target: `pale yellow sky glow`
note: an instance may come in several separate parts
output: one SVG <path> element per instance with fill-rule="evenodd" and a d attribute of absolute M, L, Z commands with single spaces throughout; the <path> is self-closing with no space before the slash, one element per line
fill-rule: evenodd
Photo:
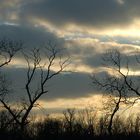
<path fill-rule="evenodd" d="M 52 101 L 48 101 L 48 102 L 41 100 L 39 102 L 41 107 L 42 106 L 43 108 L 47 108 L 51 109 L 54 108 L 58 109 L 62 108 L 64 110 L 68 108 L 72 108 L 83 109 L 87 107 L 88 109 L 88 107 L 92 107 L 96 109 L 99 108 L 103 107 L 102 106 L 102 97 L 103 99 L 102 95 L 99 94 L 99 93 L 96 95 L 92 95 L 92 94 L 91 92 L 91 96 L 87 97 L 84 98 L 84 97 L 73 99 L 75 98 L 71 99 L 59 99 Z"/>
<path fill-rule="evenodd" d="M 78 25 L 72 23 L 68 23 L 62 27 L 58 27 L 50 23 L 49 21 L 45 20 L 37 19 L 30 17 L 31 18 L 30 21 L 31 22 L 33 23 L 35 27 L 39 27 L 41 26 L 47 29 L 45 30 L 49 30 L 48 29 L 56 34 L 60 37 L 75 36 L 75 34 L 79 34 L 79 36 L 84 34 L 95 35 L 95 34 L 98 35 L 111 36 L 111 37 L 115 36 L 132 37 L 140 37 L 140 20 L 138 19 L 136 19 L 129 25 L 117 27 L 108 27 L 104 29 L 97 29 L 93 27 L 87 26 L 88 27 L 84 26 Z"/>
<path fill-rule="evenodd" d="M 109 106 L 109 100 L 107 96 L 103 96 L 101 92 L 101 94 L 99 93 L 95 94 L 95 92 L 93 96 L 91 92 L 91 96 L 87 97 L 78 98 L 74 99 L 59 99 L 52 101 L 48 101 L 48 102 L 41 100 L 38 103 L 40 104 L 39 108 L 35 108 L 35 110 L 42 111 L 41 114 L 46 110 L 46 112 L 49 108 L 49 110 L 53 110 L 52 114 L 61 115 L 62 115 L 63 111 L 64 111 L 69 108 L 78 109 L 78 110 L 82 110 L 87 108 L 88 109 L 92 108 L 97 114 L 96 114 L 97 116 L 104 115 L 104 113 L 108 110 L 104 110 L 104 112 L 103 113 L 103 108 L 108 104 Z M 130 116 L 128 115 L 134 115 L 134 111 L 136 114 L 140 113 L 139 109 L 140 101 L 138 101 L 132 106 L 133 105 L 126 106 L 124 103 L 120 108 L 120 112 L 119 110 L 118 114 L 123 114 L 128 117 Z"/>

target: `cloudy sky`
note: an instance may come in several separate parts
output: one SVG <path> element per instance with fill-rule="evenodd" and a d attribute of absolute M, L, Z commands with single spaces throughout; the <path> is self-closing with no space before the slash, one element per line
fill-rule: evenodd
<path fill-rule="evenodd" d="M 45 107 L 53 110 L 63 108 L 88 106 L 97 102 L 101 95 L 100 91 L 97 91 L 92 85 L 89 76 L 92 72 L 102 73 L 104 70 L 101 59 L 103 54 L 109 49 L 119 49 L 124 55 L 128 55 L 132 59 L 134 59 L 135 53 L 139 48 L 140 42 L 140 0 L 0 0 L 0 38 L 6 37 L 15 40 L 20 40 L 24 43 L 23 47 L 27 50 L 37 46 L 41 47 L 43 43 L 47 42 L 49 40 L 56 43 L 58 47 L 64 47 L 67 51 L 66 55 L 71 56 L 71 63 L 66 69 L 73 72 L 66 74 L 62 74 L 50 82 L 48 89 L 51 91 L 40 100 L 41 104 Z M 17 91 L 24 90 L 25 76 L 26 67 L 23 62 L 23 61 L 19 54 L 5 70 L 13 81 L 13 85 L 17 87 Z M 135 63 L 129 63 L 132 64 L 132 69 L 139 73 L 138 69 L 139 69 Z"/>

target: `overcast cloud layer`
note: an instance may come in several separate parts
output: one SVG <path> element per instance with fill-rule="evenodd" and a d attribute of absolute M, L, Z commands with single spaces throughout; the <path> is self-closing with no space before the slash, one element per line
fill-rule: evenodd
<path fill-rule="evenodd" d="M 32 0 L 30 1 L 21 1 L 21 3 L 19 11 L 20 20 L 24 19 L 28 19 L 28 20 L 32 17 L 36 18 L 43 19 L 50 21 L 52 24 L 61 25 L 61 26 L 65 24 L 72 23 L 81 24 L 87 26 L 89 25 L 95 27 L 105 27 L 126 25 L 132 23 L 135 18 L 139 18 L 140 12 L 139 13 L 139 8 L 140 2 L 137 0 Z M 11 8 L 11 10 L 14 9 L 15 8 Z M 18 11 L 17 9 L 14 10 Z"/>
<path fill-rule="evenodd" d="M 49 39 L 56 44 L 58 48 L 65 48 L 67 53 L 63 56 L 67 57 L 68 53 L 71 58 L 71 64 L 68 69 L 75 73 L 63 74 L 50 83 L 50 94 L 43 99 L 52 100 L 62 98 L 73 98 L 88 97 L 92 94 L 97 94 L 98 91 L 91 86 L 89 76 L 94 70 L 100 74 L 104 71 L 102 68 L 102 58 L 105 53 L 108 49 L 116 49 L 120 50 L 123 54 L 122 58 L 129 57 L 130 66 L 134 71 L 138 71 L 140 67 L 136 64 L 135 53 L 139 49 L 140 41 L 140 37 L 139 33 L 135 32 L 131 32 L 131 28 L 132 29 L 140 31 L 140 0 L 0 0 L 0 39 L 6 37 L 15 40 L 20 40 L 24 43 L 23 47 L 27 50 L 36 47 L 42 47 Z M 27 68 L 23 67 L 17 68 L 18 62 L 15 66 L 11 65 L 10 69 L 5 70 L 14 81 L 14 85 L 25 82 L 24 75 Z M 108 30 L 111 31 L 118 30 L 117 35 L 111 34 L 109 36 L 105 34 L 107 34 Z M 17 55 L 16 58 L 17 60 L 22 59 L 21 55 Z M 121 65 L 125 68 L 125 63 Z M 22 83 L 19 87 L 23 88 Z M 120 33 L 124 31 L 125 35 Z M 129 34 L 126 33 L 130 30 Z M 18 77 L 16 80 L 13 78 Z M 138 36 L 134 35 L 137 33 Z M 91 32 L 93 30 L 96 32 Z M 107 32 L 102 32 L 105 30 Z"/>

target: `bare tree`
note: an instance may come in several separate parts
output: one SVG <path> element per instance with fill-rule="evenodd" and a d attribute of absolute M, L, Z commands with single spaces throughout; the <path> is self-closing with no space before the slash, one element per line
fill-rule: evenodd
<path fill-rule="evenodd" d="M 28 124 L 29 120 L 29 116 L 33 108 L 38 106 L 38 102 L 37 102 L 40 98 L 42 96 L 47 93 L 48 93 L 48 89 L 47 85 L 50 80 L 57 75 L 59 75 L 64 69 L 68 64 L 68 62 L 69 58 L 63 59 L 62 57 L 61 50 L 56 48 L 56 46 L 51 43 L 50 42 L 47 46 L 41 49 L 42 48 L 34 48 L 33 50 L 26 52 L 28 53 L 23 52 L 24 57 L 27 63 L 27 79 L 25 87 L 26 90 L 25 97 L 26 95 L 25 99 L 20 101 L 21 103 L 17 110 L 14 113 L 12 106 L 6 102 L 5 98 L 0 99 L 0 100 L 4 107 L 11 115 L 13 119 L 20 127 L 20 129 L 24 131 L 25 129 L 26 124 Z M 59 55 L 60 53 L 60 57 Z"/>
<path fill-rule="evenodd" d="M 130 89 L 135 91 L 132 86 L 132 82 L 130 78 L 128 80 L 129 73 L 128 60 L 126 57 L 126 65 L 124 66 L 121 64 L 125 62 L 124 61 L 121 56 L 120 52 L 116 50 L 109 50 L 105 55 L 103 58 L 104 65 L 108 71 L 102 78 L 97 77 L 96 74 L 93 74 L 92 79 L 93 84 L 97 86 L 104 91 L 105 91 L 105 93 L 109 95 L 110 98 L 105 106 L 107 110 L 110 109 L 110 117 L 108 126 L 108 130 L 109 134 L 112 134 L 112 129 L 113 119 L 115 115 L 119 109 L 121 104 L 127 104 L 131 102 L 128 99 L 128 94 L 130 91 Z M 123 67 L 126 67 L 126 72 L 124 73 L 122 72 Z"/>
<path fill-rule="evenodd" d="M 19 41 L 16 41 L 8 39 L 4 38 L 6 39 L 1 39 L 0 42 L 0 96 L 3 97 L 8 91 L 8 84 L 6 76 L 2 73 L 2 68 L 9 64 L 12 60 L 12 59 L 15 55 L 16 53 L 22 49 L 22 45 L 23 45 L 21 41 L 17 42 Z"/>
<path fill-rule="evenodd" d="M 64 117 L 65 127 L 67 129 L 69 134 L 72 134 L 73 130 L 73 126 L 76 120 L 76 115 L 75 117 L 76 113 L 76 112 L 74 108 L 70 109 L 67 109 L 67 110 L 63 112 Z"/>
<path fill-rule="evenodd" d="M 93 135 L 95 130 L 95 127 L 97 120 L 96 116 L 97 118 L 97 112 L 93 107 L 89 106 L 89 107 L 82 110 L 79 110 L 78 113 L 78 121 L 83 125 L 81 126 L 87 127 L 87 133 L 91 135 Z"/>
<path fill-rule="evenodd" d="M 17 42 L 19 41 L 15 41 L 8 39 L 3 39 L 1 40 L 0 41 L 0 67 L 2 67 L 9 64 L 16 53 L 20 50 L 21 50 L 22 45 L 23 45 L 21 41 Z"/>
<path fill-rule="evenodd" d="M 22 43 L 22 42 L 15 41 L 8 39 L 1 39 L 0 42 L 0 94 L 1 96 L 6 95 L 4 94 L 8 92 L 7 85 L 8 87 L 8 85 L 6 76 L 3 74 L 2 73 L 2 68 L 9 64 L 12 60 L 12 59 L 15 55 L 17 52 L 21 50 L 23 44 Z"/>
<path fill-rule="evenodd" d="M 9 81 L 6 75 L 4 73 L 3 75 L 2 69 L 11 62 L 13 58 L 16 54 L 18 52 L 22 49 L 22 45 L 23 45 L 21 41 L 16 41 L 4 38 L 0 40 L 0 102 L 3 103 L 1 102 L 5 97 L 7 93 L 8 95 L 9 91 Z M 1 119 L 0 117 L 1 124 L 1 128 L 7 128 L 9 124 L 13 121 L 13 118 L 9 117 L 7 112 L 7 111 L 2 108 L 1 113 Z"/>

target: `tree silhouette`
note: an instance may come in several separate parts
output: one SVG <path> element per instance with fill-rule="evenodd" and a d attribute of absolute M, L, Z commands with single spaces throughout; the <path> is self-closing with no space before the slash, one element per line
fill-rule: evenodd
<path fill-rule="evenodd" d="M 2 67 L 9 64 L 10 63 L 12 59 L 19 50 L 21 50 L 22 46 L 23 45 L 21 41 L 17 42 L 19 41 L 15 41 L 8 39 L 1 39 L 0 42 L 0 67 Z"/>
<path fill-rule="evenodd" d="M 69 58 L 63 59 L 62 57 L 61 50 L 56 48 L 56 46 L 49 42 L 46 47 L 40 48 L 35 48 L 30 51 L 26 52 L 27 53 L 23 52 L 24 57 L 27 63 L 27 74 L 26 72 L 27 79 L 25 87 L 26 91 L 25 95 L 26 97 L 22 100 L 20 100 L 20 104 L 17 108 L 16 111 L 13 111 L 13 107 L 6 101 L 6 98 L 1 98 L 0 100 L 3 105 L 3 106 L 9 113 L 12 117 L 15 123 L 18 124 L 23 133 L 25 130 L 26 126 L 29 122 L 29 116 L 33 108 L 38 106 L 38 102 L 37 102 L 40 98 L 42 96 L 47 93 L 48 93 L 48 89 L 47 85 L 50 80 L 57 75 L 59 75 L 64 69 L 68 64 L 69 62 L 68 63 Z M 38 86 L 33 86 L 36 81 L 37 85 Z M 57 66 L 56 68 L 54 67 Z"/>
<path fill-rule="evenodd" d="M 108 110 L 109 108 L 110 112 L 110 115 L 108 127 L 108 131 L 111 136 L 112 132 L 112 128 L 113 120 L 115 115 L 119 109 L 121 104 L 126 104 L 133 103 L 128 99 L 130 91 L 134 91 L 135 93 L 139 92 L 137 90 L 133 88 L 132 81 L 130 77 L 129 76 L 129 72 L 128 59 L 125 60 L 126 64 L 125 66 L 121 65 L 124 63 L 124 58 L 122 58 L 121 54 L 119 51 L 115 50 L 108 50 L 105 54 L 103 58 L 104 65 L 108 71 L 102 78 L 98 77 L 97 77 L 95 73 L 92 76 L 92 83 L 97 86 L 104 91 L 105 91 L 106 94 L 108 94 L 109 98 L 106 105 L 105 104 L 105 109 Z M 125 67 L 126 67 L 126 71 L 124 74 L 123 69 Z"/>

